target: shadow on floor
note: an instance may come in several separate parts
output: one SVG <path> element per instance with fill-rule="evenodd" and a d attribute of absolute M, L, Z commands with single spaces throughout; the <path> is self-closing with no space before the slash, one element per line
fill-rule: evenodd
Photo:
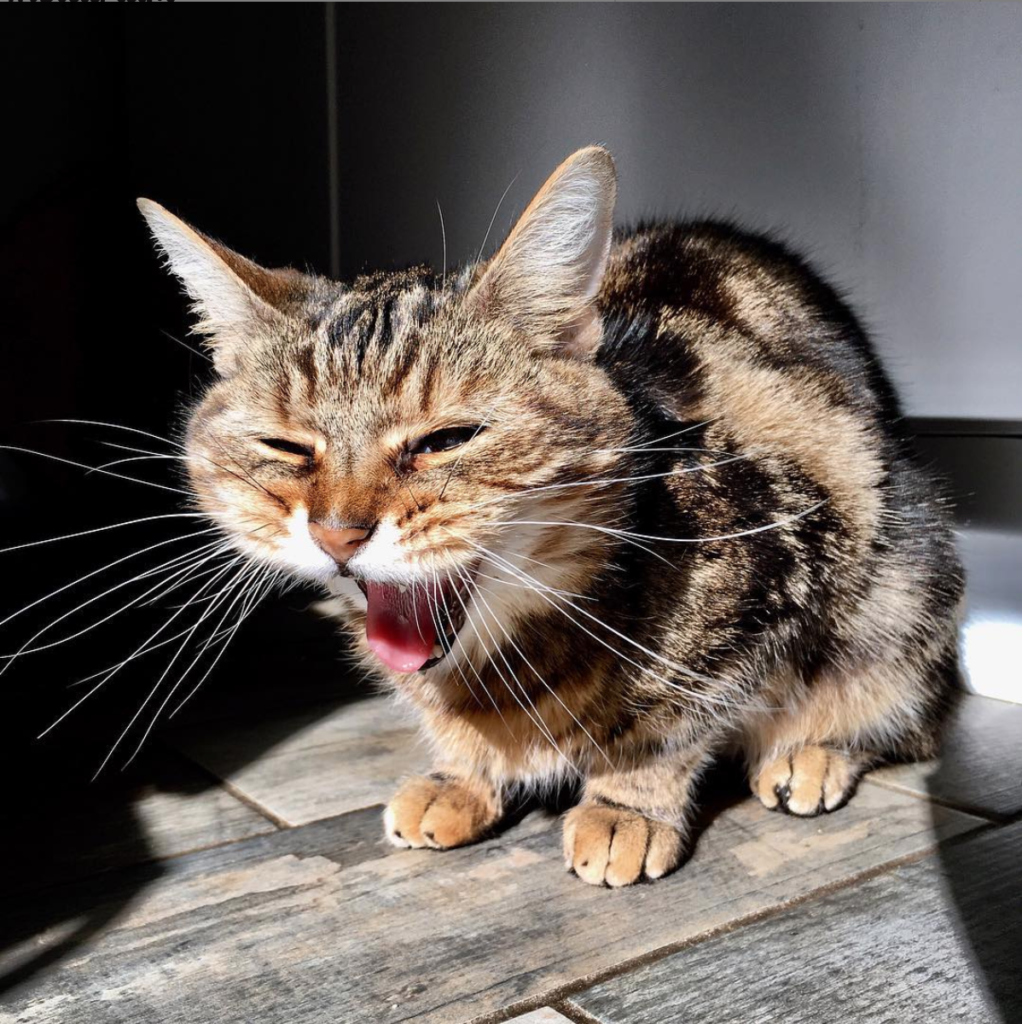
<path fill-rule="evenodd" d="M 165 870 L 136 803 L 142 792 L 164 791 L 195 798 L 218 782 L 160 745 L 158 730 L 140 756 L 125 772 L 113 761 L 96 782 L 89 781 L 113 739 L 133 713 L 141 691 L 124 686 L 119 699 L 88 708 L 41 742 L 34 739 L 39 724 L 69 703 L 66 681 L 82 673 L 78 660 L 50 663 L 44 673 L 2 693 L 5 743 L 0 753 L 0 768 L 10 782 L 4 810 L 6 837 L 0 851 L 0 894 L 5 906 L 0 931 L 0 996 L 30 981 L 39 972 L 60 962 L 127 913 Z M 353 682 L 341 659 L 342 647 L 332 625 L 305 612 L 303 598 L 293 596 L 257 612 L 248 631 L 210 679 L 204 694 L 193 702 L 179 721 L 207 724 L 236 717 L 240 711 L 282 723 L 300 714 L 304 723 L 368 696 L 369 690 Z M 254 744 L 245 754 L 252 761 L 283 737 L 279 729 L 266 729 L 265 746 Z"/>
<path fill-rule="evenodd" d="M 977 838 L 970 837 L 942 844 L 938 850 L 938 856 L 953 917 L 957 918 L 959 939 L 975 965 L 977 978 L 984 989 L 991 1005 L 1005 1023 L 1022 1020 L 1022 981 L 1019 970 L 1019 958 L 1022 947 L 1022 820 L 1012 824 L 1004 824 Z M 928 781 L 928 789 L 933 797 L 949 790 L 949 784 L 963 769 L 953 761 L 953 751 L 949 751 Z"/>

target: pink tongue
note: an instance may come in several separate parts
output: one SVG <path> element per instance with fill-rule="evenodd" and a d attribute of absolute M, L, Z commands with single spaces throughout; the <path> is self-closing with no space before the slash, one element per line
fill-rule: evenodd
<path fill-rule="evenodd" d="M 397 672 L 408 673 L 418 671 L 431 656 L 436 639 L 436 633 L 425 592 L 420 588 L 409 587 L 403 592 L 395 585 L 366 582 L 367 604 L 366 634 L 368 645 L 386 665 Z"/>

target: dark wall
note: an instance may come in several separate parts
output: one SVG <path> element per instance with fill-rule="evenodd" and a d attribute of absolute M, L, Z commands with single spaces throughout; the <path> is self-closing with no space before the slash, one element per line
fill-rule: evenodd
<path fill-rule="evenodd" d="M 3 278 L 5 371 L 0 378 L 0 425 L 4 440 L 80 458 L 89 451 L 83 428 L 28 426 L 29 422 L 51 417 L 97 418 L 165 433 L 176 406 L 206 364 L 162 333 L 185 339 L 187 324 L 177 287 L 159 268 L 133 200 L 141 194 L 156 199 L 215 235 L 271 264 L 303 260 L 325 272 L 329 250 L 324 23 L 323 9 L 299 7 L 289 10 L 267 8 L 243 27 L 207 24 L 201 33 L 176 24 L 145 25 L 124 17 L 82 27 L 32 25 L 3 34 L 5 157 L 0 198 L 0 266 Z M 46 484 L 73 479 L 38 461 L 8 454 L 2 463 L 7 492 L 16 488 L 35 514 L 77 521 L 88 508 L 53 510 Z M 0 508 L 9 516 L 20 510 L 9 499 Z"/>
<path fill-rule="evenodd" d="M 102 427 L 40 423 L 47 418 L 93 419 L 169 436 L 181 405 L 208 373 L 208 363 L 166 335 L 194 344 L 177 284 L 160 269 L 134 200 L 147 195 L 260 260 L 328 268 L 329 246 L 325 16 L 323 6 L 266 7 L 242 21 L 203 20 L 202 26 L 141 21 L 126 11 L 92 22 L 26 23 L 0 33 L 4 148 L 0 184 L 0 442 L 92 465 L 128 454 L 103 447 L 103 441 L 173 452 L 167 443 Z M 22 452 L 0 451 L 0 548 L 178 509 L 181 495 L 106 478 Z M 123 616 L 79 641 L 18 661 L 0 683 L 0 747 L 19 765 L 29 756 L 66 758 L 75 738 L 89 746 L 94 769 L 97 743 L 77 716 L 52 749 L 29 741 L 70 702 L 66 686 L 140 644 L 152 620 L 142 613 Z M 0 618 L 115 558 L 184 531 L 173 519 L 0 555 Z M 115 571 L 57 597 L 0 629 L 0 654 L 9 654 L 58 613 L 121 577 Z M 150 673 L 144 666 L 139 678 L 114 681 L 95 711 L 106 747 L 134 709 Z M 142 478 L 176 485 L 171 459 L 122 466 Z M 48 634 L 49 639 L 89 623 L 86 613 Z"/>

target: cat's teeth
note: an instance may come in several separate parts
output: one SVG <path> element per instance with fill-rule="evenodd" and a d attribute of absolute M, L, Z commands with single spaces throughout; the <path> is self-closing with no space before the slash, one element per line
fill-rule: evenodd
<path fill-rule="evenodd" d="M 400 593 L 406 593 L 408 590 L 408 586 L 403 584 L 399 584 L 398 587 Z"/>
<path fill-rule="evenodd" d="M 432 652 L 432 657 L 437 658 L 441 657 L 444 653 L 443 649 L 439 643 L 433 645 Z"/>

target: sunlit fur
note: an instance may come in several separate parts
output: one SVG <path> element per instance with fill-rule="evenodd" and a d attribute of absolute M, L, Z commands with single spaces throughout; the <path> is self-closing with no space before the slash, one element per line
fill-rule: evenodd
<path fill-rule="evenodd" d="M 478 838 L 501 817 L 508 789 L 576 778 L 584 792 L 565 829 L 566 863 L 587 881 L 616 885 L 665 874 L 681 859 L 692 786 L 714 754 L 736 747 L 746 754 L 752 784 L 766 804 L 801 814 L 834 809 L 849 797 L 858 773 L 880 758 L 931 755 L 957 685 L 956 616 L 962 585 L 945 507 L 902 434 L 891 390 L 848 308 L 798 259 L 780 246 L 719 224 L 655 224 L 609 237 L 616 179 L 607 153 L 590 147 L 559 167 L 493 259 L 442 278 L 424 268 L 365 276 L 347 285 L 293 272 L 260 269 L 147 202 L 142 207 L 170 266 L 186 284 L 220 372 L 189 416 L 188 470 L 197 503 L 251 559 L 324 584 L 358 659 L 418 710 L 436 752 L 436 774 L 407 783 L 387 812 L 387 833 L 398 845 L 452 846 Z M 437 580 L 467 578 L 466 620 L 450 653 L 431 669 L 405 676 L 386 671 L 365 644 L 364 598 L 351 577 L 436 590 Z M 342 573 L 309 537 L 308 521 L 374 531 Z M 414 440 L 444 427 L 481 428 L 452 451 L 410 457 Z M 309 448 L 310 457 L 280 452 L 262 441 L 282 438 Z M 437 599 L 434 610 L 441 625 L 460 615 Z"/>

